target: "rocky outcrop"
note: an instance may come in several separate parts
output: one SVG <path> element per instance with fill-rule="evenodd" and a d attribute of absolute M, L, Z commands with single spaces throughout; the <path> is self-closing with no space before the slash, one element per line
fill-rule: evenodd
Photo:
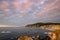
<path fill-rule="evenodd" d="M 41 39 L 41 36 L 37 35 L 37 36 L 33 38 L 34 37 L 25 36 L 21 36 L 17 39 L 20 40 L 48 40 L 52 39 L 48 36 L 44 37 L 46 38 Z"/>
<path fill-rule="evenodd" d="M 20 40 L 33 40 L 32 37 L 26 36 L 21 36 L 17 39 Z"/>
<path fill-rule="evenodd" d="M 52 40 L 60 40 L 60 30 L 56 30 L 52 32 L 48 35 L 51 39 Z"/>

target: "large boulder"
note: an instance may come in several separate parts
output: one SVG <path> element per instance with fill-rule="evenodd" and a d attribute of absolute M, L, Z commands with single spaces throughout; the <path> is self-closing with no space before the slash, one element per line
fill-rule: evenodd
<path fill-rule="evenodd" d="M 56 30 L 52 32 L 48 35 L 51 39 L 52 40 L 60 40 L 60 30 Z"/>
<path fill-rule="evenodd" d="M 26 36 L 21 36 L 17 39 L 20 40 L 33 40 L 32 37 Z"/>

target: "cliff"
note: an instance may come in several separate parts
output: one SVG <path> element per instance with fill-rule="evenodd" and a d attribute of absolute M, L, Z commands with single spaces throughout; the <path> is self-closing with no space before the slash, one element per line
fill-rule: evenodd
<path fill-rule="evenodd" d="M 34 23 L 36 24 L 30 24 L 25 26 L 28 27 L 34 27 L 39 28 L 37 27 L 44 29 L 50 29 L 48 30 L 52 29 L 50 30 L 59 29 L 60 31 L 60 23 Z"/>

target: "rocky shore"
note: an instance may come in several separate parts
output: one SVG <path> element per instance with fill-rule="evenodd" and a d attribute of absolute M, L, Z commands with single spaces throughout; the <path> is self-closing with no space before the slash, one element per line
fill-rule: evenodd
<path fill-rule="evenodd" d="M 60 40 L 60 30 L 56 30 L 52 32 L 45 37 L 46 38 L 40 39 L 42 38 L 38 35 L 35 37 L 25 36 L 21 36 L 17 39 L 20 40 Z"/>

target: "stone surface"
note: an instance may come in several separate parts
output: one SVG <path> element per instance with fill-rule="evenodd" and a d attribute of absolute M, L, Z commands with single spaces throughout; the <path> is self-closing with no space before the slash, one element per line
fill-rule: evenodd
<path fill-rule="evenodd" d="M 25 36 L 21 36 L 17 39 L 20 40 L 33 40 L 32 37 Z"/>

